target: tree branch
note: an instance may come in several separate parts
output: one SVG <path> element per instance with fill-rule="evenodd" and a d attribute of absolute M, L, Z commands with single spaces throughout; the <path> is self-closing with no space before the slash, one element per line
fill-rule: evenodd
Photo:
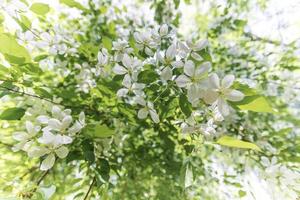
<path fill-rule="evenodd" d="M 83 200 L 87 200 L 90 192 L 91 192 L 92 188 L 95 183 L 96 179 L 96 177 L 94 177 L 91 184 L 90 185 L 88 190 Z"/>
<path fill-rule="evenodd" d="M 247 33 L 244 33 L 244 35 L 254 41 L 260 41 L 276 45 L 279 46 L 277 45 L 282 45 L 287 46 L 287 45 L 282 43 L 278 41 L 273 40 L 266 38 L 261 37 L 249 32 L 245 32 Z"/>
<path fill-rule="evenodd" d="M 90 108 L 85 105 L 73 106 L 75 105 L 66 105 L 59 103 L 53 101 L 47 98 L 43 97 L 33 94 L 31 94 L 24 92 L 11 88 L 0 85 L 0 89 L 4 89 L 10 92 L 17 93 L 21 95 L 25 95 L 30 97 L 37 98 L 43 100 L 44 100 L 53 104 L 58 105 L 65 106 L 63 107 L 70 108 L 81 109 L 86 111 L 90 111 L 94 113 L 100 114 L 104 114 L 103 113 L 97 110 L 94 110 Z"/>

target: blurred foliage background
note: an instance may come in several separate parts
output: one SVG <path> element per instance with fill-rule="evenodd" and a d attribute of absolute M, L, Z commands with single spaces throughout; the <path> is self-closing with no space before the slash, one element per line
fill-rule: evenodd
<path fill-rule="evenodd" d="M 43 30 L 52 30 L 57 22 L 67 30 L 68 43 L 77 45 L 78 55 L 57 55 L 53 57 L 67 63 L 56 63 L 56 72 L 41 73 L 41 61 L 45 55 L 30 53 L 35 62 L 20 68 L 19 61 L 2 56 L 1 61 L 8 60 L 15 65 L 8 69 L 0 67 L 1 80 L 0 89 L 2 119 L 4 110 L 13 107 L 32 109 L 20 120 L 1 120 L 0 149 L 0 199 L 85 199 L 89 199 L 140 200 L 144 199 L 163 200 L 203 199 L 207 200 L 240 199 L 287 199 L 296 200 L 300 190 L 299 174 L 300 148 L 299 132 L 300 80 L 299 40 L 293 31 L 291 39 L 275 34 L 266 35 L 255 32 L 252 17 L 257 13 L 266 13 L 271 10 L 275 1 L 253 0 L 246 1 L 232 0 L 221 1 L 179 0 L 129 1 L 64 1 L 49 3 L 51 10 L 46 16 L 33 16 L 22 12 L 22 23 L 14 22 L 25 30 L 39 21 Z M 154 18 L 157 24 L 169 23 L 178 29 L 180 38 L 193 37 L 197 39 L 207 38 L 210 46 L 205 58 L 212 62 L 213 70 L 222 75 L 230 73 L 239 78 L 240 82 L 233 86 L 243 91 L 246 96 L 243 101 L 253 102 L 253 97 L 257 98 L 249 108 L 230 116 L 217 127 L 217 134 L 206 137 L 200 134 L 181 135 L 179 125 L 173 122 L 182 114 L 179 108 L 179 99 L 171 96 L 171 90 L 163 93 L 159 113 L 163 113 L 164 123 L 154 125 L 149 121 L 139 120 L 132 106 L 119 101 L 115 94 L 120 85 L 120 79 L 96 79 L 97 85 L 88 94 L 76 91 L 77 80 L 74 74 L 57 76 L 75 69 L 76 64 L 87 62 L 96 65 L 95 57 L 100 45 L 112 52 L 112 42 L 118 39 L 117 27 L 121 26 L 130 29 L 139 29 L 145 24 L 134 27 L 134 19 L 142 16 L 133 12 L 139 8 L 145 18 Z M 46 100 L 57 98 L 67 108 L 72 108 L 72 114 L 78 116 L 81 110 L 85 111 L 89 124 L 100 122 L 110 129 L 115 128 L 114 136 L 104 137 L 91 132 L 86 128 L 72 144 L 67 158 L 56 163 L 48 173 L 39 170 L 39 159 L 31 159 L 23 152 L 13 152 L 11 149 L 15 143 L 11 136 L 13 132 L 24 129 L 24 121 L 35 116 L 29 113 L 47 110 L 51 103 Z M 223 134 L 255 143 L 262 151 L 256 151 L 216 145 L 216 140 Z M 3 1 L 0 18 L 1 30 L 14 26 L 6 17 L 13 6 L 17 6 L 16 1 Z M 39 96 L 46 98 L 39 99 L 23 94 L 32 91 Z M 299 8 L 300 1 L 292 1 L 291 5 Z M 56 4 L 63 4 L 64 9 L 56 10 Z M 279 31 L 283 32 L 289 28 L 280 26 Z M 231 104 L 233 108 L 239 110 L 239 104 Z M 295 30 L 300 30 L 300 25 L 298 21 Z M 276 16 L 270 15 L 270 23 Z M 264 96 L 263 101 L 259 97 Z"/>

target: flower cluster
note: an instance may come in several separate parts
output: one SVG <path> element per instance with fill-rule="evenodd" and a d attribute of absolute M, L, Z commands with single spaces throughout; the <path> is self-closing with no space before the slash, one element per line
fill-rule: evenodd
<path fill-rule="evenodd" d="M 174 30 L 171 30 L 171 26 L 164 24 L 157 29 L 147 29 L 143 31 L 134 32 L 134 37 L 138 51 L 146 56 L 143 61 L 137 58 L 126 41 L 122 42 L 123 48 L 120 48 L 120 42 L 113 44 L 119 48 L 114 48 L 117 56 L 111 56 L 116 63 L 113 69 L 115 74 L 124 76 L 122 83 L 123 87 L 117 91 L 117 96 L 125 99 L 127 103 L 141 105 L 143 108 L 138 111 L 138 118 L 142 119 L 146 118 L 149 112 L 152 119 L 155 123 L 159 122 L 159 116 L 155 108 L 154 102 L 147 100 L 147 96 L 144 91 L 148 86 L 139 82 L 138 74 L 145 70 L 145 65 L 151 65 L 156 67 L 155 72 L 159 75 L 160 79 L 154 79 L 151 83 L 170 84 L 174 81 L 180 90 L 185 89 L 188 101 L 197 109 L 201 99 L 206 103 L 217 109 L 218 112 L 224 117 L 229 115 L 230 110 L 227 101 L 241 101 L 244 96 L 241 92 L 231 88 L 236 78 L 232 75 L 227 75 L 220 82 L 218 75 L 214 73 L 210 74 L 212 67 L 210 62 L 204 60 L 201 55 L 201 50 L 207 50 L 208 44 L 207 40 L 201 40 L 195 43 L 191 40 L 184 42 L 180 41 L 174 34 Z M 209 120 L 208 126 L 213 128 L 213 121 Z M 165 49 L 166 44 L 170 44 Z M 103 55 L 100 51 L 99 55 Z M 178 75 L 178 72 L 183 73 Z"/>
<path fill-rule="evenodd" d="M 17 132 L 13 133 L 13 138 L 19 142 L 13 148 L 14 152 L 21 150 L 26 151 L 29 157 L 42 157 L 44 158 L 39 169 L 43 170 L 47 170 L 51 168 L 54 164 L 56 156 L 60 158 L 64 158 L 68 155 L 69 151 L 67 147 L 68 144 L 72 143 L 73 139 L 78 132 L 85 126 L 85 116 L 83 112 L 80 113 L 78 120 L 74 121 L 72 118 L 70 109 L 63 110 L 57 106 L 53 106 L 52 109 L 51 116 L 45 115 L 38 116 L 36 119 L 36 122 L 26 121 L 26 132 Z"/>

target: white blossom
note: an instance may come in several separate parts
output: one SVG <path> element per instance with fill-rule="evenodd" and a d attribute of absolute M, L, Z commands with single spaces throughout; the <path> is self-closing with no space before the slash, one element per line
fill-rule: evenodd
<path fill-rule="evenodd" d="M 218 108 L 218 109 L 223 116 L 225 116 L 229 115 L 229 106 L 226 101 L 240 101 L 244 98 L 244 94 L 237 90 L 229 88 L 233 85 L 235 77 L 232 75 L 226 75 L 221 82 L 217 74 L 213 73 L 209 78 L 209 89 L 205 91 L 205 93 L 203 97 L 204 101 L 209 104 L 216 104 Z"/>
<path fill-rule="evenodd" d="M 154 108 L 153 103 L 148 101 L 147 103 L 143 98 L 139 97 L 141 98 L 138 98 L 137 103 L 143 106 L 143 108 L 139 109 L 138 114 L 138 118 L 141 119 L 145 119 L 150 113 L 150 116 L 155 123 L 159 123 L 159 117 L 155 109 Z"/>

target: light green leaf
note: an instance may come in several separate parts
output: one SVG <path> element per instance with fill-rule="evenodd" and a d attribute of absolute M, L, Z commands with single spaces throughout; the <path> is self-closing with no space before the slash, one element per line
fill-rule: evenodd
<path fill-rule="evenodd" d="M 14 37 L 8 34 L 4 33 L 0 33 L 0 53 L 2 53 L 5 57 L 6 60 L 12 64 L 21 64 L 30 62 L 31 59 L 29 54 L 26 49 L 22 46 L 18 44 Z"/>
<path fill-rule="evenodd" d="M 217 140 L 217 143 L 221 145 L 226 146 L 238 148 L 251 149 L 259 151 L 261 151 L 261 150 L 257 145 L 250 142 L 246 142 L 238 139 L 233 138 L 229 136 L 223 136 Z"/>
<path fill-rule="evenodd" d="M 24 115 L 26 110 L 22 108 L 9 108 L 5 110 L 1 113 L 0 118 L 0 120 L 20 120 L 23 116 Z"/>
<path fill-rule="evenodd" d="M 86 11 L 86 8 L 85 8 L 79 3 L 73 0 L 60 0 L 60 3 L 63 4 L 64 4 L 70 7 L 76 8 L 81 10 Z"/>
<path fill-rule="evenodd" d="M 112 48 L 112 40 L 108 37 L 104 36 L 102 39 L 102 43 L 105 48 L 110 51 Z"/>
<path fill-rule="evenodd" d="M 31 27 L 31 21 L 24 15 L 20 15 L 20 19 L 16 18 L 15 17 L 16 22 L 20 25 L 23 31 L 29 30 Z"/>
<path fill-rule="evenodd" d="M 109 137 L 113 135 L 114 135 L 114 130 L 110 128 L 105 125 L 99 124 L 92 124 L 88 125 L 85 129 L 84 132 L 88 135 L 95 138 L 104 138 Z"/>
<path fill-rule="evenodd" d="M 237 107 L 242 110 L 247 110 L 255 112 L 261 112 L 272 113 L 276 113 L 273 108 L 272 108 L 268 102 L 265 97 L 256 95 L 255 96 L 251 96 L 245 97 L 242 101 L 238 103 Z"/>
<path fill-rule="evenodd" d="M 42 3 L 34 3 L 30 8 L 30 10 L 38 15 L 43 15 L 47 14 L 50 10 L 50 9 L 49 5 Z"/>

